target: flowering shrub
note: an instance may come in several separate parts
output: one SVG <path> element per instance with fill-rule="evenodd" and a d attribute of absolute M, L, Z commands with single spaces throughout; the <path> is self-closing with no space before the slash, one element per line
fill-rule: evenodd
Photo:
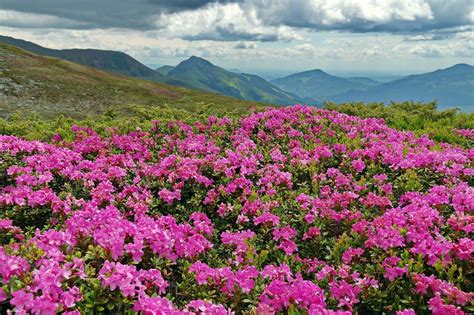
<path fill-rule="evenodd" d="M 101 137 L 89 128 L 74 127 L 75 140 L 55 139 L 53 144 L 25 140 L 12 136 L 0 136 L 0 311 L 40 314 L 118 313 L 169 314 L 297 313 L 306 314 L 465 314 L 473 311 L 472 274 L 474 243 L 472 236 L 474 229 L 473 149 L 464 149 L 392 129 L 377 119 L 362 119 L 330 111 L 298 106 L 252 113 L 239 119 L 209 117 L 206 123 L 155 123 L 151 130 Z"/>

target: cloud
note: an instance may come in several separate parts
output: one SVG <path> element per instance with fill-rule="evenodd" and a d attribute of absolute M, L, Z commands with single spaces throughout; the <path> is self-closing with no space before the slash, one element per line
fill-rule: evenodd
<path fill-rule="evenodd" d="M 249 0 L 244 3 L 248 10 L 255 12 L 260 19 L 271 25 L 283 25 L 321 30 L 347 30 L 361 32 L 388 30 L 396 30 L 407 25 L 413 27 L 410 22 L 415 22 L 433 19 L 433 14 L 429 5 L 424 0 L 393 0 L 377 1 L 363 0 L 355 1 L 333 0 Z"/>
<path fill-rule="evenodd" d="M 192 41 L 206 40 L 221 41 L 257 41 L 264 42 L 287 41 L 298 39 L 303 39 L 294 30 L 286 26 L 269 26 L 265 25 L 259 20 L 245 12 L 241 6 L 236 3 L 223 5 L 221 4 L 214 4 L 195 10 L 191 10 L 169 14 L 165 13 L 155 17 L 156 21 L 156 27 L 160 30 L 162 35 L 171 34 L 177 37 Z"/>
<path fill-rule="evenodd" d="M 382 55 L 382 51 L 377 47 L 373 47 L 375 48 L 367 48 L 362 51 L 362 55 L 367 56 L 377 56 Z"/>
<path fill-rule="evenodd" d="M 180 34 L 192 40 L 222 40 L 249 39 L 261 41 L 288 40 L 296 36 L 288 31 L 300 28 L 314 30 L 339 30 L 353 32 L 415 33 L 425 31 L 459 27 L 473 24 L 474 14 L 474 6 L 471 0 L 219 0 L 129 0 L 125 1 L 109 0 L 83 0 L 79 1 L 67 0 L 2 0 L 2 9 L 10 13 L 2 18 L 0 25 L 8 26 L 37 28 L 39 24 L 57 28 L 90 29 L 99 28 L 118 28 L 144 30 L 151 30 L 165 26 L 173 17 L 181 21 L 173 23 L 186 29 L 193 28 L 201 29 L 199 33 Z M 205 18 L 210 17 L 210 21 Z"/>
<path fill-rule="evenodd" d="M 65 21 L 75 21 L 75 23 L 65 23 L 61 24 L 51 23 L 49 27 L 74 29 L 113 28 L 119 28 L 147 30 L 154 28 L 153 16 L 165 12 L 169 13 L 190 10 L 194 10 L 212 3 L 219 3 L 225 5 L 239 0 L 128 0 L 79 0 L 81 1 L 73 0 L 2 0 L 1 5 L 2 9 L 14 12 L 18 15 L 25 14 L 32 14 L 40 16 L 52 16 L 63 19 Z M 36 28 L 38 23 L 30 19 L 15 27 Z M 0 25 L 12 25 L 12 23 L 2 21 Z"/>
<path fill-rule="evenodd" d="M 230 23 L 224 26 L 216 25 L 212 30 L 208 31 L 204 31 L 199 33 L 195 35 L 183 35 L 182 37 L 183 39 L 192 41 L 199 40 L 228 41 L 239 41 L 243 40 L 248 41 L 273 42 L 278 41 L 288 41 L 292 39 L 296 39 L 300 37 L 298 37 L 279 32 L 278 30 L 274 30 L 257 32 L 247 31 L 241 28 L 239 30 L 234 23 Z"/>
<path fill-rule="evenodd" d="M 395 52 L 402 55 L 409 54 L 422 57 L 429 58 L 437 58 L 460 57 L 472 59 L 472 53 L 474 50 L 474 40 L 472 37 L 470 40 L 464 41 L 454 41 L 446 43 L 439 44 L 430 42 L 426 43 L 421 43 L 414 45 L 401 45 L 394 48 Z"/>
<path fill-rule="evenodd" d="M 235 49 L 255 49 L 257 48 L 257 44 L 255 42 L 251 42 L 237 41 L 232 47 Z"/>
<path fill-rule="evenodd" d="M 341 48 L 335 47 L 327 48 L 329 47 L 315 47 L 314 45 L 307 43 L 303 44 L 297 45 L 287 48 L 281 51 L 276 51 L 272 53 L 285 57 L 295 59 L 317 60 L 338 59 L 343 58 L 349 54 L 351 54 L 351 52 Z"/>
<path fill-rule="evenodd" d="M 0 25 L 8 27 L 14 27 L 21 28 L 25 27 L 38 28 L 53 28 L 57 27 L 62 28 L 79 28 L 87 26 L 81 22 L 59 17 L 52 15 L 43 14 L 27 13 L 9 10 L 0 10 Z"/>
<path fill-rule="evenodd" d="M 466 26 L 461 26 L 443 29 L 437 30 L 433 30 L 418 34 L 410 35 L 405 36 L 404 40 L 408 42 L 418 42 L 437 41 L 451 39 L 464 40 L 468 40 L 473 38 L 474 27 L 471 25 L 464 25 Z"/>
<path fill-rule="evenodd" d="M 467 25 L 473 25 L 474 7 L 471 0 L 359 0 L 355 1 L 339 0 L 247 0 L 242 5 L 246 7 L 248 11 L 255 12 L 256 16 L 268 25 L 284 25 L 319 30 L 344 30 L 352 32 L 387 32 L 391 33 L 416 32 Z"/>

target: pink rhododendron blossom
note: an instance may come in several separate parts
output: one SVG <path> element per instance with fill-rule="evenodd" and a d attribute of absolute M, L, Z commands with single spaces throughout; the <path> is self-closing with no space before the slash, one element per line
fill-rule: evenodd
<path fill-rule="evenodd" d="M 342 260 L 345 264 L 349 264 L 355 256 L 356 258 L 364 253 L 364 250 L 361 248 L 348 248 L 344 253 L 342 256 Z"/>
<path fill-rule="evenodd" d="M 280 218 L 272 213 L 266 212 L 265 213 L 255 218 L 253 221 L 255 225 L 265 224 L 268 223 L 272 225 L 273 226 L 278 226 L 280 222 Z"/>
<path fill-rule="evenodd" d="M 366 165 L 365 164 L 361 159 L 357 159 L 352 162 L 352 166 L 357 172 L 361 172 L 365 169 Z"/>
<path fill-rule="evenodd" d="M 347 306 L 351 311 L 355 304 L 359 302 L 358 296 L 361 291 L 359 287 L 351 285 L 344 281 L 340 281 L 342 282 L 336 283 L 337 282 L 330 283 L 330 287 L 331 297 L 332 297 L 338 300 L 338 306 L 340 307 Z"/>
<path fill-rule="evenodd" d="M 235 313 L 227 309 L 223 306 L 221 305 L 217 305 L 201 300 L 194 300 L 187 304 L 186 307 L 187 310 L 194 313 L 204 314 L 215 315 L 231 315 Z"/>

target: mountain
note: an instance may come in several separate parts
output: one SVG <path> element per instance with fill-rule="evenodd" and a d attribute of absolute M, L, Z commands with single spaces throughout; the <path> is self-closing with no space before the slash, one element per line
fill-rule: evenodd
<path fill-rule="evenodd" d="M 273 84 L 284 90 L 303 97 L 307 97 L 322 101 L 327 100 L 332 96 L 351 90 L 364 90 L 369 86 L 359 78 L 347 79 L 331 75 L 319 69 L 312 70 L 298 73 L 270 81 Z"/>
<path fill-rule="evenodd" d="M 195 88 L 203 90 L 222 94 L 245 100 L 251 100 L 268 103 L 286 105 L 308 101 L 297 96 L 291 93 L 286 92 L 271 84 L 264 79 L 256 75 L 231 72 L 217 66 L 202 58 L 193 56 L 190 58 L 180 63 L 173 69 L 167 73 L 168 76 L 185 82 Z"/>
<path fill-rule="evenodd" d="M 264 107 L 260 103 L 244 101 L 221 95 L 177 87 L 102 71 L 97 69 L 53 57 L 41 56 L 14 46 L 0 43 L 0 116 L 6 117 L 17 111 L 25 113 L 34 111 L 42 117 L 57 117 L 61 115 L 68 117 L 83 118 L 112 111 L 117 115 L 128 116 L 133 114 L 141 108 L 148 109 L 170 107 L 187 111 L 195 111 L 204 106 L 210 106 L 216 110 L 246 112 L 252 107 Z"/>
<path fill-rule="evenodd" d="M 371 76 L 371 78 L 377 82 L 384 83 L 386 83 L 400 79 L 406 76 L 407 75 L 384 75 L 376 74 Z"/>
<path fill-rule="evenodd" d="M 54 57 L 77 63 L 94 68 L 119 74 L 157 82 L 180 86 L 190 87 L 183 82 L 171 79 L 162 74 L 151 69 L 141 63 L 129 55 L 122 52 L 93 49 L 69 49 L 59 50 L 46 48 L 30 42 L 5 36 L 0 36 L 0 42 L 4 43 L 24 49 L 39 55 Z"/>
<path fill-rule="evenodd" d="M 130 56 L 122 52 L 91 49 L 69 49 L 59 50 L 46 48 L 30 42 L 5 36 L 0 36 L 0 42 L 19 47 L 40 55 L 54 57 L 102 70 L 133 77 L 171 85 L 204 90 L 234 97 L 239 99 L 283 105 L 298 103 L 308 103 L 315 104 L 311 99 L 299 97 L 283 91 L 256 75 L 234 73 L 215 66 L 202 58 L 192 57 L 175 67 L 167 66 L 160 67 L 156 71 L 149 68 Z"/>
<path fill-rule="evenodd" d="M 437 101 L 440 109 L 453 107 L 457 107 L 462 110 L 472 112 L 474 108 L 474 66 L 466 64 L 458 64 L 449 68 L 437 70 L 432 72 L 416 75 L 412 75 L 393 81 L 369 88 L 364 91 L 348 91 L 332 97 L 331 100 L 337 102 L 351 102 L 355 101 L 368 102 L 385 102 L 385 103 L 411 100 L 414 101 Z"/>
<path fill-rule="evenodd" d="M 359 83 L 364 85 L 368 87 L 372 86 L 376 86 L 382 84 L 381 82 L 377 81 L 367 77 L 350 77 L 346 79 L 348 80 L 355 83 Z"/>
<path fill-rule="evenodd" d="M 156 69 L 155 70 L 155 71 L 160 73 L 164 75 L 167 75 L 169 71 L 173 70 L 176 67 L 168 65 L 165 65 L 160 67 Z"/>

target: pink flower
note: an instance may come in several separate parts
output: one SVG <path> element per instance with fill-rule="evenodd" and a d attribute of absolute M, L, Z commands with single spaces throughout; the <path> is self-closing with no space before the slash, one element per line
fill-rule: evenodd
<path fill-rule="evenodd" d="M 344 253 L 342 256 L 342 260 L 344 264 L 349 264 L 355 256 L 356 257 L 361 256 L 364 252 L 365 251 L 361 248 L 353 248 L 349 247 Z"/>
<path fill-rule="evenodd" d="M 303 237 L 303 241 L 304 240 L 315 238 L 315 237 L 320 235 L 320 229 L 317 227 L 310 227 L 306 233 L 304 233 Z"/>
<path fill-rule="evenodd" d="M 3 248 L 0 247 L 0 276 L 1 276 L 0 280 L 4 283 L 8 282 L 11 277 L 15 275 L 20 276 L 25 272 L 29 271 L 30 267 L 28 261 L 20 257 L 15 256 L 11 256 L 4 253 Z"/>
<path fill-rule="evenodd" d="M 174 305 L 167 299 L 162 297 L 155 297 L 142 296 L 134 303 L 133 310 L 136 312 L 140 312 L 145 315 L 166 314 L 174 315 L 178 315 L 183 314 L 175 309 Z"/>
<path fill-rule="evenodd" d="M 220 305 L 212 304 L 212 303 L 201 300 L 195 300 L 193 301 L 192 301 L 186 305 L 186 310 L 190 311 L 190 312 L 202 314 L 217 315 L 231 315 L 235 313 L 225 308 L 224 306 Z"/>
<path fill-rule="evenodd" d="M 357 160 L 352 161 L 352 166 L 358 173 L 362 172 L 365 168 L 365 164 L 361 159 L 357 159 Z"/>
<path fill-rule="evenodd" d="M 338 300 L 338 307 L 347 306 L 351 311 L 355 304 L 359 302 L 358 295 L 361 291 L 360 287 L 351 285 L 345 281 L 341 281 L 339 282 L 332 282 L 329 284 L 330 288 L 331 296 L 332 297 Z"/>
<path fill-rule="evenodd" d="M 269 284 L 266 287 L 260 299 L 259 310 L 267 309 L 268 311 L 277 312 L 285 309 L 292 304 L 296 305 L 300 308 L 308 310 L 311 313 L 320 313 L 322 314 L 326 307 L 324 292 L 319 286 L 310 281 L 306 281 L 298 278 L 288 282 L 280 280 L 274 280 Z"/>
<path fill-rule="evenodd" d="M 157 288 L 159 293 L 163 293 L 168 284 L 162 277 L 160 271 L 151 269 L 138 271 L 135 266 L 124 265 L 118 262 L 117 263 L 113 263 L 106 261 L 99 272 L 99 276 L 98 278 L 102 280 L 102 284 L 104 287 L 108 287 L 113 291 L 118 288 L 125 297 L 132 297 L 138 295 L 142 295 L 148 287 Z"/>
<path fill-rule="evenodd" d="M 170 205 L 176 200 L 180 200 L 181 198 L 181 190 L 179 189 L 177 189 L 173 191 L 171 191 L 167 189 L 162 189 L 158 194 L 163 200 L 163 201 L 169 205 Z"/>
<path fill-rule="evenodd" d="M 456 256 L 461 260 L 471 260 L 474 252 L 474 242 L 472 239 L 468 238 L 462 238 L 460 239 L 459 239 L 458 243 L 455 247 Z"/>
<path fill-rule="evenodd" d="M 428 303 L 429 304 L 428 309 L 431 310 L 432 314 L 435 315 L 463 315 L 465 314 L 460 308 L 453 305 L 448 305 L 444 304 L 444 301 L 440 298 L 440 294 L 436 293 L 435 297 L 431 298 Z"/>
<path fill-rule="evenodd" d="M 253 221 L 255 225 L 265 224 L 266 223 L 270 223 L 273 227 L 278 226 L 280 222 L 280 218 L 278 216 L 268 212 L 266 212 L 261 215 L 255 218 L 254 219 Z"/>
<path fill-rule="evenodd" d="M 214 283 L 221 287 L 221 290 L 229 296 L 233 295 L 235 290 L 238 288 L 245 293 L 249 293 L 253 288 L 255 284 L 255 280 L 259 275 L 259 273 L 254 266 L 245 266 L 234 273 L 229 267 L 219 268 L 211 268 L 206 264 L 198 261 L 189 268 L 189 271 L 196 274 L 196 280 L 199 285 Z"/>
<path fill-rule="evenodd" d="M 22 289 L 12 292 L 12 298 L 9 302 L 14 306 L 14 310 L 19 313 L 25 312 L 25 313 L 30 311 L 33 308 L 34 304 L 34 298 L 33 294 L 28 292 L 24 289 Z"/>

